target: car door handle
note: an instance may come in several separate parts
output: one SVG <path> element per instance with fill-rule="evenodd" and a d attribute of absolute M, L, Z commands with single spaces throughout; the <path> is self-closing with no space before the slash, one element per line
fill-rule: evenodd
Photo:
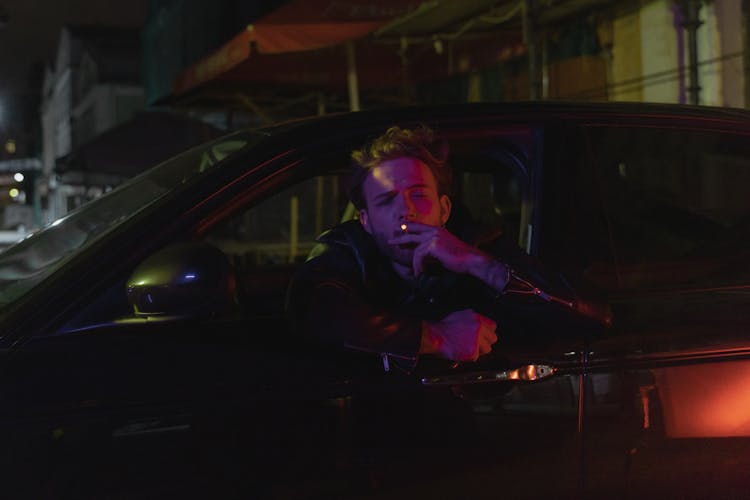
<path fill-rule="evenodd" d="M 448 386 L 474 384 L 504 382 L 516 382 L 535 381 L 547 378 L 553 375 L 557 370 L 554 366 L 539 364 L 529 364 L 510 370 L 489 370 L 474 372 L 467 372 L 444 375 L 425 377 L 421 378 L 421 384 L 429 386 Z"/>

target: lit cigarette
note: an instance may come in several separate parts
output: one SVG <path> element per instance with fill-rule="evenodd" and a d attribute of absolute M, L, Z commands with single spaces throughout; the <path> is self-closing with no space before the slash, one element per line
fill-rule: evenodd
<path fill-rule="evenodd" d="M 401 224 L 400 227 L 403 233 L 407 233 L 408 231 L 408 226 L 405 224 Z"/>

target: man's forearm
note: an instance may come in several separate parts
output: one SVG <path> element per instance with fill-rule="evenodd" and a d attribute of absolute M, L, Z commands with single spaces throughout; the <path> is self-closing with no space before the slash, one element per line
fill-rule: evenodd
<path fill-rule="evenodd" d="M 412 369 L 420 350 L 424 323 L 416 318 L 407 318 L 371 304 L 361 296 L 357 290 L 339 282 L 329 281 L 318 284 L 312 288 L 309 295 L 310 299 L 302 318 L 302 327 L 309 334 L 340 345 L 343 347 L 385 354 L 411 360 L 405 367 L 408 371 Z"/>
<path fill-rule="evenodd" d="M 499 292 L 504 291 L 510 279 L 510 268 L 505 264 L 489 255 L 482 252 L 476 254 L 474 264 L 469 268 L 469 273 L 494 289 Z"/>

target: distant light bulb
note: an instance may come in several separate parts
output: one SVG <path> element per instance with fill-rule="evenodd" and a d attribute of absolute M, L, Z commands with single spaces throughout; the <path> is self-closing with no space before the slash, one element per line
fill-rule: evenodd
<path fill-rule="evenodd" d="M 9 193 L 10 197 L 15 199 L 16 198 L 19 196 L 20 192 L 17 188 L 11 188 L 9 191 Z"/>
<path fill-rule="evenodd" d="M 444 52 L 444 47 L 443 43 L 441 39 L 435 39 L 433 42 L 433 46 L 436 54 L 441 56 Z"/>
<path fill-rule="evenodd" d="M 22 173 L 18 172 L 19 173 L 15 173 L 13 178 L 14 178 L 15 181 L 20 183 L 21 181 L 22 183 L 25 178 L 25 177 Z"/>

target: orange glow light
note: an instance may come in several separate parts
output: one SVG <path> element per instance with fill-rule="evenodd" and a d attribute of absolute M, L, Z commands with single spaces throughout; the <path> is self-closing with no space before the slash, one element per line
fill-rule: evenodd
<path fill-rule="evenodd" d="M 665 430 L 669 437 L 729 437 L 750 436 L 750 361 L 736 361 L 736 362 L 700 364 L 689 366 L 662 368 L 653 370 L 656 379 L 657 390 L 663 406 Z"/>

